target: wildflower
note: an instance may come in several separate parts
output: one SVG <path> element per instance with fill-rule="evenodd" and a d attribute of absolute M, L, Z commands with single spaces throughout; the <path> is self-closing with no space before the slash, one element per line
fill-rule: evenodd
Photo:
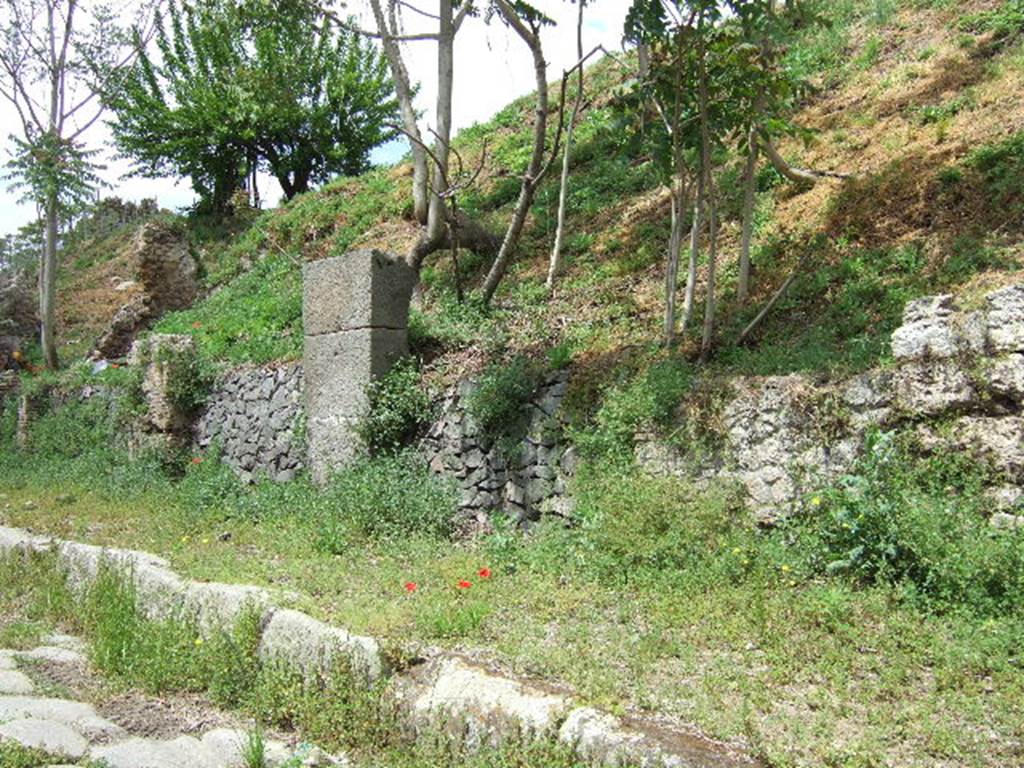
<path fill-rule="evenodd" d="M 203 458 L 200 456 L 196 456 L 191 459 L 191 464 L 196 465 L 200 464 L 203 462 Z"/>
<path fill-rule="evenodd" d="M 812 507 L 813 506 L 819 506 L 822 504 L 822 500 L 820 496 L 814 496 L 811 500 Z"/>
<path fill-rule="evenodd" d="M 742 549 L 738 547 L 736 547 L 732 549 L 732 554 L 735 555 L 739 555 L 742 553 Z"/>
<path fill-rule="evenodd" d="M 201 541 L 202 544 L 205 545 L 209 544 L 209 541 L 211 541 L 207 538 L 203 538 Z"/>
<path fill-rule="evenodd" d="M 410 581 L 405 583 L 404 586 L 405 592 L 412 593 L 416 591 L 418 587 L 418 584 Z"/>
<path fill-rule="evenodd" d="M 791 568 L 788 564 L 783 564 L 781 567 L 782 573 L 786 573 L 790 572 Z"/>
<path fill-rule="evenodd" d="M 186 544 L 190 541 L 189 536 L 185 535 L 187 536 L 182 536 L 181 541 L 182 544 Z"/>
<path fill-rule="evenodd" d="M 478 574 L 481 578 L 488 579 L 492 577 L 492 573 L 491 568 L 485 567 L 479 570 Z"/>
<path fill-rule="evenodd" d="M 201 637 L 197 637 L 194 642 L 194 646 L 198 647 L 202 646 L 204 641 Z"/>
<path fill-rule="evenodd" d="M 197 330 L 201 328 L 202 324 L 201 323 L 197 321 L 192 323 L 192 328 Z"/>
<path fill-rule="evenodd" d="M 472 585 L 471 581 L 464 580 L 460 580 L 457 584 L 458 589 L 469 589 Z"/>

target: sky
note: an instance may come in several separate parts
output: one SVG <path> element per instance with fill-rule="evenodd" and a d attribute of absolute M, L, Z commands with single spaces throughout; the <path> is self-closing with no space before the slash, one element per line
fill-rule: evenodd
<path fill-rule="evenodd" d="M 523 42 L 495 18 L 488 26 L 482 18 L 468 18 L 456 38 L 453 98 L 453 124 L 456 130 L 485 121 L 509 102 L 533 90 L 534 76 L 531 55 Z M 101 121 L 83 137 L 90 148 L 101 149 L 101 161 L 108 167 L 101 175 L 110 186 L 102 194 L 129 200 L 156 198 L 159 205 L 172 210 L 192 205 L 196 199 L 187 180 L 126 177 L 131 164 L 113 156 L 107 147 L 110 141 L 110 131 Z M 534 5 L 558 23 L 542 32 L 549 81 L 555 80 L 577 60 L 575 35 L 577 6 L 565 0 L 535 0 Z M 619 49 L 624 19 L 630 0 L 593 0 L 586 12 L 583 35 L 585 52 L 600 44 L 611 50 Z M 406 65 L 413 80 L 421 83 L 416 105 L 424 112 L 421 126 L 433 125 L 436 90 L 436 45 L 431 42 L 412 42 L 405 45 Z M 35 217 L 35 206 L 18 203 L 19 195 L 0 181 L 0 235 L 12 232 Z M 19 125 L 15 111 L 8 103 L 0 103 L 0 120 L 4 163 L 10 158 L 8 137 Z M 377 163 L 394 162 L 406 152 L 404 141 L 377 148 L 371 159 Z M 271 178 L 260 181 L 265 208 L 277 203 L 281 190 Z M 343 10 L 358 15 L 364 28 L 373 28 L 363 0 L 356 0 Z M 429 31 L 429 21 L 407 11 L 406 33 Z M 421 0 L 419 7 L 432 9 L 433 0 Z"/>

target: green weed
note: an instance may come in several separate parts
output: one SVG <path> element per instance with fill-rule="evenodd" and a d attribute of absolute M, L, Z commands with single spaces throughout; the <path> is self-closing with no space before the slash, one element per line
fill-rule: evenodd
<path fill-rule="evenodd" d="M 484 433 L 492 438 L 499 438 L 513 430 L 523 422 L 523 408 L 539 385 L 542 371 L 535 363 L 523 356 L 518 356 L 509 361 L 495 362 L 482 373 L 466 401 L 467 410 Z"/>
<path fill-rule="evenodd" d="M 310 500 L 314 506 L 306 511 L 315 519 L 317 547 L 324 551 L 341 553 L 357 542 L 368 538 L 378 540 L 415 536 L 444 537 L 450 533 L 455 511 L 455 495 L 446 482 L 432 475 L 420 459 L 408 453 L 377 457 L 359 462 L 337 473 L 323 493 Z"/>
<path fill-rule="evenodd" d="M 913 459 L 908 445 L 901 445 L 894 434 L 879 434 L 867 441 L 865 458 L 854 473 L 844 478 L 834 489 L 814 497 L 811 514 L 796 524 L 808 538 L 810 568 L 819 573 L 844 573 L 863 583 L 885 583 L 902 589 L 909 599 L 939 610 L 968 611 L 983 616 L 1024 615 L 1024 535 L 992 529 L 985 518 L 984 471 L 964 456 Z"/>
<path fill-rule="evenodd" d="M 406 445 L 429 423 L 433 409 L 432 399 L 423 384 L 415 358 L 407 357 L 397 363 L 386 375 L 371 383 L 367 389 L 369 408 L 367 415 L 359 424 L 358 433 L 363 443 L 371 454 L 394 452 Z"/>

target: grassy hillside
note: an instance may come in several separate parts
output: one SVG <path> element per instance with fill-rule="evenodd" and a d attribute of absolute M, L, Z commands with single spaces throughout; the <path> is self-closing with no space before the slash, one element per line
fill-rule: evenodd
<path fill-rule="evenodd" d="M 724 158 L 720 183 L 725 206 L 722 322 L 715 364 L 727 370 L 751 373 L 863 368 L 885 359 L 887 339 L 907 298 L 950 289 L 968 295 L 1021 276 L 1024 195 L 1018 182 L 1024 163 L 1024 59 L 1018 38 L 1005 32 L 1018 3 L 866 0 L 819 4 L 829 23 L 795 35 L 788 57 L 818 85 L 795 119 L 815 132 L 812 142 L 783 144 L 783 152 L 795 163 L 853 175 L 849 180 L 828 179 L 809 189 L 797 188 L 766 167 L 759 174 L 753 302 L 741 308 L 734 300 L 740 158 Z M 663 300 L 663 257 L 667 236 L 667 197 L 648 158 L 631 156 L 610 102 L 619 71 L 607 62 L 593 68 L 571 176 L 566 273 L 551 301 L 541 289 L 557 204 L 557 179 L 551 177 L 538 193 L 517 262 L 491 311 L 454 301 L 454 276 L 444 253 L 424 269 L 424 304 L 414 321 L 414 342 L 443 369 L 460 369 L 486 345 L 489 352 L 566 345 L 579 365 L 606 370 L 608 360 L 656 343 Z M 405 251 L 417 235 L 409 219 L 408 167 L 400 166 L 337 182 L 259 217 L 239 239 L 201 242 L 211 296 L 192 309 L 164 319 L 159 330 L 193 334 L 208 357 L 234 363 L 296 357 L 301 347 L 300 263 L 360 245 Z M 462 131 L 455 144 L 471 165 L 487 141 L 487 162 L 479 184 L 460 200 L 462 206 L 500 232 L 512 206 L 528 151 L 529 97 L 508 106 L 488 122 Z M 788 295 L 746 349 L 733 346 L 739 331 L 803 258 L 804 267 Z M 487 265 L 463 253 L 463 283 L 473 286 Z"/>

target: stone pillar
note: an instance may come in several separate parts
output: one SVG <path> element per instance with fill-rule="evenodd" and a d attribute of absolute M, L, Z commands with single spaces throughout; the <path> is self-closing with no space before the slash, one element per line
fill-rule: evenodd
<path fill-rule="evenodd" d="M 38 409 L 37 403 L 27 394 L 22 394 L 18 401 L 17 421 L 15 438 L 16 446 L 20 449 L 24 450 L 28 447 L 30 439 L 30 428 L 35 414 Z"/>
<path fill-rule="evenodd" d="M 304 270 L 304 363 L 309 462 L 314 483 L 323 484 L 332 470 L 344 465 L 357 455 L 361 448 L 355 428 L 367 409 L 366 387 L 374 379 L 386 373 L 396 361 L 408 352 L 407 325 L 410 299 L 415 282 L 415 272 L 399 257 L 376 250 L 355 250 L 343 255 L 307 264 Z"/>

